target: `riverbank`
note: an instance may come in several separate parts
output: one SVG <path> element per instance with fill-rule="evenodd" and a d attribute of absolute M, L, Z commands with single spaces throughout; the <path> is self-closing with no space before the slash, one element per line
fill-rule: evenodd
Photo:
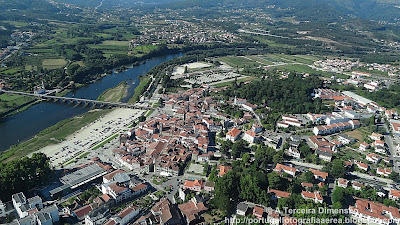
<path fill-rule="evenodd" d="M 41 131 L 63 120 L 85 114 L 90 109 L 82 105 L 55 103 L 51 101 L 43 101 L 39 104 L 36 104 L 23 112 L 3 119 L 0 124 L 0 151 L 15 150 L 16 143 L 20 146 L 23 141 L 30 140 L 34 137 Z M 178 54 L 154 58 L 118 74 L 114 73 L 104 77 L 100 80 L 74 90 L 65 90 L 59 93 L 67 97 L 87 99 L 97 99 L 102 93 L 108 89 L 116 86 L 123 81 L 128 81 L 128 94 L 123 98 L 122 102 L 127 102 L 134 94 L 135 89 L 140 83 L 139 77 L 144 76 L 153 68 L 157 66 L 182 55 Z M 3 158 L 3 160 L 9 157 L 13 153 L 9 151 L 8 156 Z M 21 157 L 25 154 L 20 154 Z M 30 152 L 28 149 L 26 152 Z"/>
<path fill-rule="evenodd" d="M 46 146 L 59 143 L 63 141 L 70 135 L 74 133 L 89 124 L 92 123 L 101 117 L 111 112 L 113 110 L 92 110 L 80 116 L 63 120 L 52 126 L 43 130 L 38 134 L 32 138 L 22 143 L 12 147 L 8 150 L 4 151 L 1 155 L 0 162 L 7 162 L 17 158 L 21 158 Z"/>
<path fill-rule="evenodd" d="M 4 118 L 8 116 L 10 116 L 23 111 L 27 109 L 31 106 L 39 102 L 38 100 L 32 97 L 26 96 L 14 95 L 3 93 L 4 94 L 0 94 L 0 118 Z"/>
<path fill-rule="evenodd" d="M 72 134 L 65 138 L 61 141 L 56 143 L 52 143 L 44 147 L 37 151 L 46 154 L 51 160 L 53 166 L 67 165 L 72 163 L 76 160 L 84 158 L 86 156 L 91 152 L 102 147 L 106 143 L 113 139 L 117 138 L 119 134 L 127 131 L 129 126 L 143 114 L 144 110 L 117 108 L 106 114 L 105 114 L 94 121 L 77 130 Z"/>
<path fill-rule="evenodd" d="M 121 102 L 121 101 L 127 94 L 128 90 L 128 86 L 126 82 L 127 81 L 123 81 L 116 86 L 108 89 L 101 94 L 97 99 L 98 101 L 113 102 Z"/>
<path fill-rule="evenodd" d="M 150 84 L 152 80 L 150 76 L 142 76 L 144 77 L 140 77 L 140 81 L 139 85 L 135 88 L 134 95 L 129 99 L 128 103 L 135 103 L 139 101 L 142 94 L 146 91 Z"/>

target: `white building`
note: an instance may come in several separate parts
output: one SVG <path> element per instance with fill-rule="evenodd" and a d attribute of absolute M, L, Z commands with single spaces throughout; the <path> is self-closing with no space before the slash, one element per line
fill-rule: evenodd
<path fill-rule="evenodd" d="M 295 158 L 298 158 L 298 160 L 301 156 L 301 154 L 298 148 L 291 146 L 290 148 L 289 146 L 288 155 L 293 157 Z"/>
<path fill-rule="evenodd" d="M 256 139 L 257 139 L 256 134 L 255 132 L 248 130 L 250 131 L 246 131 L 243 137 L 243 141 L 244 140 L 250 143 L 254 143 Z"/>

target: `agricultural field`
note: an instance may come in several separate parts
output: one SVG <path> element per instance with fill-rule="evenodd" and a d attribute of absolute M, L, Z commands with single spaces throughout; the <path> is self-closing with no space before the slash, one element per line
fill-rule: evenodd
<path fill-rule="evenodd" d="M 64 67 L 67 63 L 68 62 L 64 59 L 45 59 L 42 61 L 42 65 L 44 69 L 58 69 Z"/>
<path fill-rule="evenodd" d="M 243 56 L 227 56 L 219 58 L 219 60 L 231 66 L 236 68 L 237 67 L 241 68 L 246 67 L 254 67 L 260 65 L 260 64 L 251 59 L 247 58 Z"/>
<path fill-rule="evenodd" d="M 269 54 L 267 55 L 257 55 L 241 56 L 228 56 L 219 58 L 220 61 L 224 62 L 233 67 L 237 67 L 242 68 L 246 67 L 267 66 L 271 66 L 290 65 L 294 64 L 305 65 L 311 65 L 321 57 L 306 55 L 295 55 L 273 54 Z"/>
<path fill-rule="evenodd" d="M 9 77 L 13 77 L 15 75 L 19 74 L 22 70 L 22 68 L 20 67 L 2 67 L 4 68 L 0 68 L 0 75 L 7 75 Z"/>
<path fill-rule="evenodd" d="M 91 48 L 98 49 L 102 51 L 104 56 L 107 57 L 109 57 L 114 54 L 127 54 L 129 45 L 128 41 L 114 41 L 106 40 L 101 43 L 96 45 L 94 44 L 87 45 Z"/>
<path fill-rule="evenodd" d="M 139 57 L 139 56 L 143 56 L 144 54 L 148 54 L 149 52 L 158 48 L 157 46 L 151 45 L 140 45 L 142 46 L 138 46 L 131 51 L 131 54 L 135 55 Z"/>

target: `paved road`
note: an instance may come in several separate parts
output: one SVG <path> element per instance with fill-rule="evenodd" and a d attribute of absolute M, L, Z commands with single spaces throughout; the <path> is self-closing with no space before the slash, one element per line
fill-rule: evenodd
<path fill-rule="evenodd" d="M 292 163 L 292 164 L 304 167 L 316 169 L 322 169 L 323 167 L 323 166 L 310 163 L 306 163 L 297 161 L 295 160 L 291 160 L 290 163 Z"/>
<path fill-rule="evenodd" d="M 158 190 L 162 190 L 166 192 L 165 198 L 166 197 L 173 203 L 175 203 L 174 195 L 178 190 L 180 183 L 180 181 L 182 181 L 183 176 L 173 177 L 167 177 L 168 180 L 163 183 L 159 185 L 153 183 L 153 173 L 150 173 L 150 174 L 143 176 L 140 177 L 145 180 Z M 165 191 L 165 187 L 166 188 L 169 187 L 171 188 L 171 191 Z"/>
<path fill-rule="evenodd" d="M 361 178 L 373 181 L 378 181 L 389 184 L 393 184 L 395 182 L 389 179 L 373 176 L 366 174 L 355 171 L 350 173 L 352 175 L 357 176 Z"/>
<path fill-rule="evenodd" d="M 351 175 L 359 177 L 368 180 L 377 182 L 375 181 L 377 181 L 388 184 L 392 184 L 395 182 L 389 179 L 373 176 L 366 174 L 354 171 L 355 172 L 350 172 Z M 310 163 L 307 163 L 299 162 L 295 160 L 291 160 L 290 163 L 303 167 L 311 168 L 316 169 L 322 169 L 323 167 L 323 166 Z"/>

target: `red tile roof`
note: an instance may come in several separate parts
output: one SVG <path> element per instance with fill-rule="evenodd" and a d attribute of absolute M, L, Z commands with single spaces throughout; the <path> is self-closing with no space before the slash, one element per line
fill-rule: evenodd
<path fill-rule="evenodd" d="M 107 179 L 108 180 L 114 179 L 113 178 L 116 174 L 123 173 L 127 173 L 124 171 L 119 169 L 117 170 L 116 170 L 103 176 L 103 178 Z"/>
<path fill-rule="evenodd" d="M 90 213 L 93 209 L 91 205 L 88 205 L 84 206 L 80 208 L 75 210 L 74 213 L 78 216 L 76 217 L 82 218 L 86 215 Z"/>
<path fill-rule="evenodd" d="M 227 134 L 229 136 L 235 137 L 239 135 L 241 132 L 242 131 L 236 128 L 232 128 Z"/>
<path fill-rule="evenodd" d="M 264 212 L 264 208 L 258 206 L 254 206 L 253 213 L 253 214 L 257 215 L 262 216 Z"/>
<path fill-rule="evenodd" d="M 270 193 L 272 193 L 277 197 L 281 198 L 285 198 L 290 197 L 291 193 L 286 192 L 274 189 L 270 189 L 269 192 Z"/>

